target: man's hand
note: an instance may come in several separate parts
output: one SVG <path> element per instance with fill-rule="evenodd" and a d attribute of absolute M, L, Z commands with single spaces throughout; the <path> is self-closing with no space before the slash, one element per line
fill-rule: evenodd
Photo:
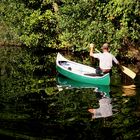
<path fill-rule="evenodd" d="M 93 52 L 95 47 L 95 44 L 91 43 L 90 46 L 90 56 L 93 56 Z"/>
<path fill-rule="evenodd" d="M 93 48 L 91 49 L 95 48 L 95 44 L 91 43 L 90 46 L 90 48 Z"/>

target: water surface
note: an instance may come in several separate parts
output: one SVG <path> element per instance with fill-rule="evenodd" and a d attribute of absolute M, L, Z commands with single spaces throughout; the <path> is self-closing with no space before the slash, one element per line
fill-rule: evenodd
<path fill-rule="evenodd" d="M 44 139 L 48 140 L 49 139 L 53 140 L 74 139 L 78 140 L 79 139 L 88 140 L 92 139 L 99 140 L 107 140 L 111 139 L 118 140 L 127 140 L 136 139 L 140 138 L 140 94 L 139 85 L 136 81 L 135 83 L 128 78 L 127 82 L 125 76 L 118 73 L 117 74 L 115 68 L 114 71 L 113 79 L 110 86 L 101 86 L 84 84 L 73 81 L 57 74 L 55 70 L 55 60 L 56 54 L 54 54 L 49 56 L 50 61 L 47 62 L 48 68 L 45 75 L 41 77 L 33 75 L 28 76 L 24 74 L 19 74 L 15 76 L 6 75 L 6 73 L 1 75 L 0 104 L 0 138 L 3 139 Z M 94 115 L 87 110 L 95 108 L 98 114 Z M 132 84 L 135 86 L 128 86 Z M 83 61 L 77 60 L 81 62 Z"/>

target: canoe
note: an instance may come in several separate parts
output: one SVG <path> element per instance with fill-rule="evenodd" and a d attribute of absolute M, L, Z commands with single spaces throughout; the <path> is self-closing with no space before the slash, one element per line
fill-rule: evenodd
<path fill-rule="evenodd" d="M 82 64 L 69 60 L 62 55 L 58 52 L 56 60 L 56 68 L 57 72 L 61 74 L 66 77 L 71 79 L 77 81 L 84 83 L 88 83 L 96 85 L 109 85 L 110 83 L 110 77 L 109 73 L 103 75 L 101 74 L 96 74 L 96 69 L 92 67 Z"/>

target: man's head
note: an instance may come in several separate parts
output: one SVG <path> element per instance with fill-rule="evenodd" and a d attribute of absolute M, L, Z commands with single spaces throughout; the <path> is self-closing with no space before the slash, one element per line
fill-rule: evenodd
<path fill-rule="evenodd" d="M 110 49 L 109 48 L 109 44 L 108 43 L 104 43 L 102 47 L 101 48 L 103 51 L 106 50 Z"/>

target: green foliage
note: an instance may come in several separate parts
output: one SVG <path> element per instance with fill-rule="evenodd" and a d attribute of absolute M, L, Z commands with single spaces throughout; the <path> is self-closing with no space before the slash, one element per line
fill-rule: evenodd
<path fill-rule="evenodd" d="M 104 10 L 104 13 L 110 23 L 112 23 L 112 24 L 114 28 L 114 32 L 112 40 L 114 44 L 115 43 L 121 46 L 124 45 L 130 46 L 129 42 L 130 43 L 133 42 L 135 46 L 139 44 L 136 44 L 138 40 L 139 36 L 138 30 L 140 29 L 140 24 L 139 26 L 138 19 L 139 15 L 138 10 L 140 6 L 140 5 L 137 0 L 133 1 L 129 0 L 127 1 L 119 0 L 117 1 L 113 0 L 109 2 Z M 128 42 L 125 41 L 128 39 L 130 39 L 130 41 Z M 117 46 L 116 48 L 118 48 Z"/>
<path fill-rule="evenodd" d="M 139 35 L 138 31 L 140 30 L 140 26 L 138 20 L 139 14 L 138 10 L 140 5 L 138 1 L 139 0 L 133 0 L 135 1 L 130 0 L 126 1 L 120 0 L 113 0 L 109 1 L 109 0 L 104 1 L 96 0 L 95 1 L 89 0 L 90 1 L 82 0 L 76 0 L 78 1 L 70 0 L 63 0 L 64 5 L 60 8 L 61 12 L 61 20 L 60 25 L 63 31 L 62 36 L 61 38 L 65 41 L 69 42 L 69 43 L 77 46 L 78 50 L 83 50 L 81 49 L 85 48 L 88 43 L 92 42 L 96 43 L 97 47 L 101 46 L 104 42 L 109 42 L 111 46 L 112 51 L 114 51 L 114 53 L 118 53 L 116 50 L 124 45 L 130 46 L 130 43 L 133 43 L 133 45 L 137 46 Z"/>
<path fill-rule="evenodd" d="M 32 9 L 33 10 L 32 13 L 25 17 L 24 22 L 24 31 L 21 36 L 20 39 L 27 45 L 25 46 L 34 47 L 50 47 L 55 48 L 57 43 L 58 43 L 58 37 L 59 29 L 57 25 L 58 23 L 58 16 L 55 12 L 54 2 L 53 0 L 47 1 L 49 0 L 43 1 L 38 1 L 31 0 L 27 1 L 23 1 L 28 9 Z"/>
<path fill-rule="evenodd" d="M 13 0 L 3 0 L 0 7 L 2 20 L 2 27 L 3 31 L 2 37 L 4 40 L 4 36 L 11 39 L 20 38 L 23 43 L 27 46 L 32 47 L 40 47 L 40 50 L 45 47 L 55 48 L 58 47 L 63 48 L 61 47 L 70 48 L 76 46 L 76 51 L 86 50 L 87 46 L 90 42 L 94 42 L 98 49 L 105 42 L 109 42 L 112 50 L 116 55 L 119 48 L 124 47 L 138 46 L 140 34 L 139 33 L 140 28 L 139 21 L 139 13 L 140 5 L 139 0 L 116 0 L 58 0 L 60 1 L 52 0 L 19 0 L 21 1 Z M 7 28 L 5 31 L 3 27 Z M 10 30 L 5 34 L 4 32 Z"/>
<path fill-rule="evenodd" d="M 46 47 L 44 46 L 51 47 L 49 46 L 54 47 L 55 45 L 55 40 L 57 40 L 57 31 L 56 27 L 57 23 L 57 19 L 55 15 L 53 14 L 51 10 L 47 10 L 43 13 L 41 13 L 41 10 L 35 10 L 30 16 L 25 18 L 25 25 L 24 23 L 25 30 L 24 34 L 21 36 L 21 40 L 28 46 L 39 46 Z"/>
<path fill-rule="evenodd" d="M 29 11 L 30 10 L 25 9 L 24 4 L 21 4 L 19 1 L 15 0 L 2 0 L 0 7 L 1 19 L 0 24 L 1 24 L 0 28 L 2 29 L 1 32 L 1 36 L 0 41 L 3 42 L 1 41 L 7 42 L 5 41 L 10 42 L 19 43 L 19 35 L 21 34 L 22 30 L 22 28 L 23 20 L 26 15 Z"/>

